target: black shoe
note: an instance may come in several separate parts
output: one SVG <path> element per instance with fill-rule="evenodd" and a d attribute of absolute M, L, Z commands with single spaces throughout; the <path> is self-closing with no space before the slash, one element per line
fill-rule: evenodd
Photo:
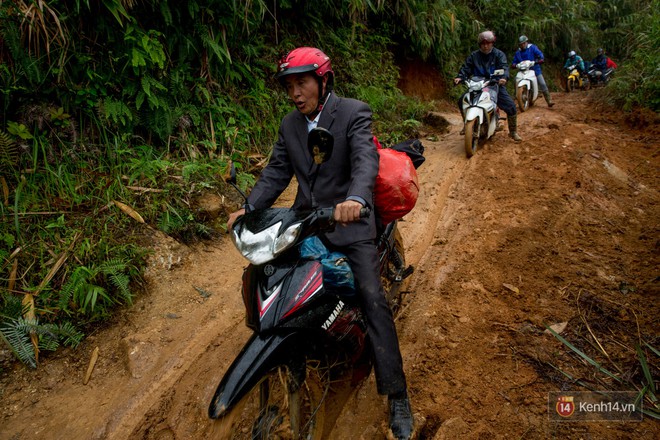
<path fill-rule="evenodd" d="M 393 435 L 396 440 L 409 440 L 413 433 L 413 417 L 411 411 L 409 400 L 406 396 L 403 398 L 388 398 L 390 414 L 390 429 Z"/>

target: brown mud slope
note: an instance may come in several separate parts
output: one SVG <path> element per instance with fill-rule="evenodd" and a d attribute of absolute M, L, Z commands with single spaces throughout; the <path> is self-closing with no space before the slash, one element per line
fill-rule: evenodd
<path fill-rule="evenodd" d="M 415 264 L 403 313 L 397 321 L 413 406 L 418 418 L 420 439 L 561 438 L 660 438 L 660 423 L 646 416 L 642 422 L 550 423 L 546 401 L 549 391 L 586 389 L 575 381 L 595 389 L 628 390 L 646 383 L 635 348 L 642 340 L 659 349 L 658 330 L 659 170 L 658 122 L 648 117 L 627 118 L 612 109 L 593 109 L 585 93 L 557 94 L 552 110 L 543 101 L 519 116 L 522 143 L 514 144 L 501 132 L 471 159 L 465 159 L 457 112 L 447 115 L 453 125 L 435 141 L 424 140 L 428 161 L 419 169 L 421 192 L 417 207 L 402 223 L 408 262 Z M 0 439 L 206 439 L 214 429 L 205 414 L 214 388 L 250 333 L 244 326 L 239 287 L 244 262 L 227 240 L 189 249 L 161 236 L 149 272 L 149 291 L 113 326 L 91 334 L 79 348 L 48 357 L 35 372 L 5 361 L 0 380 Z M 371 376 L 347 404 L 332 439 L 383 439 L 387 417 L 384 400 L 378 396 Z M 568 323 L 561 335 L 622 380 L 623 384 L 596 370 L 543 330 L 557 323 Z M 99 358 L 88 384 L 82 384 L 91 354 L 98 346 Z M 645 348 L 649 368 L 657 384 L 660 358 Z"/>

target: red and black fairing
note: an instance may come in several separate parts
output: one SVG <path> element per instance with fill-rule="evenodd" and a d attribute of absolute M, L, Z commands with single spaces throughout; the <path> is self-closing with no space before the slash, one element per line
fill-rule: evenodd
<path fill-rule="evenodd" d="M 340 362 L 368 359 L 360 364 L 366 367 L 360 370 L 364 376 L 369 373 L 370 365 L 366 347 L 366 323 L 355 295 L 350 296 L 325 283 L 323 277 L 323 267 L 320 262 L 301 258 L 297 249 L 291 249 L 268 263 L 248 266 L 243 273 L 242 295 L 246 309 L 246 323 L 254 332 L 219 384 L 209 408 L 209 416 L 214 419 L 222 417 L 269 371 L 279 365 L 287 365 L 291 371 L 305 371 L 305 359 L 323 360 L 334 365 Z M 283 215 L 277 214 L 253 229 L 258 230 L 282 219 Z M 312 235 L 303 231 L 302 237 Z M 289 225 L 285 218 L 284 225 Z"/>
<path fill-rule="evenodd" d="M 358 325 L 356 329 L 351 328 L 362 321 L 362 314 L 355 298 L 342 294 L 324 283 L 322 265 L 317 261 L 298 258 L 294 261 L 283 259 L 259 266 L 251 265 L 246 268 L 243 277 L 243 298 L 246 309 L 246 324 L 258 333 L 266 333 L 279 327 L 289 329 L 302 329 L 323 332 L 334 339 L 343 340 L 352 335 L 363 339 L 364 325 Z"/>
<path fill-rule="evenodd" d="M 354 362 L 364 356 L 366 343 L 366 324 L 355 296 L 344 296 L 324 287 L 322 266 L 318 261 L 299 259 L 295 261 L 274 261 L 268 264 L 247 266 L 243 276 L 243 297 L 246 308 L 246 322 L 255 332 L 224 376 L 215 393 L 209 409 L 209 417 L 219 418 L 226 414 L 258 381 L 266 372 L 278 365 L 287 365 L 294 369 L 299 368 L 299 363 L 306 358 L 331 359 L 333 363 L 345 361 Z M 362 375 L 367 376 L 371 364 L 366 363 Z"/>

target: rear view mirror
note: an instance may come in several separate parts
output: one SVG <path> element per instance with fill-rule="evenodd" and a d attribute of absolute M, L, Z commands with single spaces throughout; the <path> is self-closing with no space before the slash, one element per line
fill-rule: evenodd
<path fill-rule="evenodd" d="M 228 167 L 228 169 L 225 175 L 225 179 L 224 179 L 226 183 L 235 184 L 237 183 L 236 169 L 233 161 L 230 161 L 230 163 Z"/>
<path fill-rule="evenodd" d="M 320 127 L 316 127 L 309 132 L 308 139 L 308 149 L 315 164 L 319 165 L 329 160 L 332 154 L 334 143 L 334 137 L 328 130 Z"/>
<path fill-rule="evenodd" d="M 247 205 L 247 197 L 245 193 L 238 187 L 237 182 L 237 174 L 235 165 L 233 161 L 229 161 L 228 168 L 224 177 L 225 182 L 229 184 L 235 188 L 243 198 Z"/>

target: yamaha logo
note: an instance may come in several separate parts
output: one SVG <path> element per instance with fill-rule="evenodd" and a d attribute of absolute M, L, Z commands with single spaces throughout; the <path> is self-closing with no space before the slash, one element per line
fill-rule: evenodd
<path fill-rule="evenodd" d="M 266 276 L 271 276 L 275 273 L 275 269 L 273 265 L 268 264 L 264 267 L 263 271 Z"/>

